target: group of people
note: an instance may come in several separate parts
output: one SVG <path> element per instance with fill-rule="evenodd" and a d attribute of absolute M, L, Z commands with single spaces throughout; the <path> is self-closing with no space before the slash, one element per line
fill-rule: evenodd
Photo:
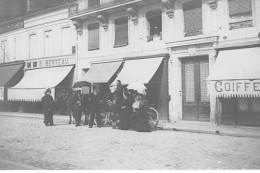
<path fill-rule="evenodd" d="M 95 123 L 99 129 L 102 125 L 101 120 L 102 120 L 101 113 L 104 112 L 110 112 L 110 116 L 109 118 L 112 122 L 112 127 L 117 128 L 123 130 L 127 130 L 131 129 L 136 131 L 145 132 L 149 132 L 153 130 L 153 128 L 149 121 L 149 116 L 147 113 L 149 106 L 149 102 L 146 100 L 144 95 L 138 93 L 134 90 L 129 90 L 121 84 L 121 83 L 118 79 L 116 88 L 114 92 L 109 95 L 105 100 L 95 87 L 93 90 L 93 93 L 86 95 L 82 95 L 80 90 L 72 91 L 68 94 L 66 103 L 70 117 L 74 117 L 75 121 L 75 127 L 80 126 L 82 115 L 83 112 L 85 116 L 84 125 L 89 125 L 89 128 L 92 128 Z M 42 102 L 44 110 L 44 122 L 46 126 L 53 125 L 54 101 L 51 95 L 51 90 L 47 88 L 45 95 L 42 99 Z M 73 120 L 70 118 L 69 125 Z"/>

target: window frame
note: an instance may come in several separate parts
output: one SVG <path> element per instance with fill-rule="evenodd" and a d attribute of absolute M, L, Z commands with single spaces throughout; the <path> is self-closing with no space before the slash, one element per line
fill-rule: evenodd
<path fill-rule="evenodd" d="M 155 38 L 159 38 L 159 40 L 162 40 L 163 26 L 163 15 L 162 17 L 163 10 L 160 8 L 155 8 L 157 9 L 153 9 L 146 11 L 145 16 L 146 21 L 147 25 L 147 40 L 148 42 L 152 41 L 156 41 L 153 39 Z M 152 17 L 148 17 L 149 13 L 153 13 L 151 14 L 154 15 L 156 17 L 159 17 L 160 15 L 161 19 L 161 27 L 159 27 L 159 32 L 160 32 L 157 37 L 154 36 L 156 35 L 155 32 L 152 36 L 151 31 L 151 19 L 153 18 L 154 20 L 157 19 Z M 157 16 L 156 13 L 160 14 Z"/>
<path fill-rule="evenodd" d="M 87 38 L 87 50 L 90 51 L 100 50 L 100 23 L 98 22 L 93 22 L 95 23 L 91 23 L 87 25 L 87 31 L 88 29 Z M 96 30 L 94 29 L 98 29 L 98 33 L 97 31 L 98 35 L 98 39 L 96 39 L 98 42 L 98 47 L 96 48 L 91 48 L 89 47 L 90 43 L 89 45 L 90 41 L 89 30 Z M 91 25 L 93 26 L 96 25 L 99 27 L 93 29 L 89 29 L 89 28 Z"/>
<path fill-rule="evenodd" d="M 114 19 L 114 39 L 113 37 L 114 41 L 113 48 L 124 47 L 129 45 L 129 33 L 130 35 L 129 29 L 130 31 L 129 24 L 129 16 L 122 16 L 124 17 L 119 17 Z M 116 35 L 116 28 L 118 24 L 117 23 L 123 22 L 122 21 L 126 22 L 125 21 L 127 22 L 123 24 L 127 24 L 127 33 L 126 31 L 127 35 L 127 41 L 125 43 L 121 44 L 116 44 L 117 40 L 116 42 L 117 35 L 116 37 L 117 33 Z"/>

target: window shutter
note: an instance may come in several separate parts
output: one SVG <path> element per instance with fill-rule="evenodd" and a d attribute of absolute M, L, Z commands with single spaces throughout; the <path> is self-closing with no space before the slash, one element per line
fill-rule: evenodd
<path fill-rule="evenodd" d="M 184 15 L 184 30 L 185 32 L 198 31 L 202 29 L 202 5 L 200 1 L 198 4 L 198 1 L 191 1 L 193 2 L 186 3 L 183 5 Z"/>
<path fill-rule="evenodd" d="M 229 14 L 230 16 L 237 15 L 241 14 L 252 13 L 252 4 L 251 0 L 229 0 Z"/>
<path fill-rule="evenodd" d="M 123 46 L 127 45 L 128 43 L 128 18 L 124 18 L 126 17 L 115 20 L 115 40 L 114 47 Z"/>
<path fill-rule="evenodd" d="M 95 50 L 99 49 L 99 25 L 97 22 L 96 24 L 92 24 L 88 26 L 88 48 L 89 52 L 91 50 Z"/>

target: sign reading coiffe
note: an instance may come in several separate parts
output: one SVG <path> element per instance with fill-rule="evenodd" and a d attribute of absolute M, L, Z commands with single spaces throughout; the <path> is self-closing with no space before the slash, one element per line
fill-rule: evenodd
<path fill-rule="evenodd" d="M 243 97 L 260 97 L 260 80 L 233 80 L 231 81 L 211 81 L 210 86 L 210 90 L 212 93 L 210 94 L 214 94 L 221 97 L 230 97 L 234 96 Z"/>

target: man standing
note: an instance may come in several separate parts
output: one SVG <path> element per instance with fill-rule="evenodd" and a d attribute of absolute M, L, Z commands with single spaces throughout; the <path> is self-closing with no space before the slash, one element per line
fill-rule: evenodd
<path fill-rule="evenodd" d="M 97 125 L 100 129 L 101 125 L 101 119 L 100 115 L 102 107 L 103 102 L 100 93 L 98 93 L 96 87 L 95 89 L 94 87 L 93 92 L 90 96 L 90 104 L 89 106 L 90 110 L 89 108 L 90 117 L 89 128 L 92 128 L 94 123 L 94 119 L 96 115 Z"/>
<path fill-rule="evenodd" d="M 76 93 L 74 105 L 73 112 L 74 112 L 76 125 L 74 126 L 78 127 L 76 126 L 80 126 L 81 119 L 82 113 L 82 107 L 81 109 L 82 105 L 82 100 L 81 91 L 79 90 L 77 90 Z"/>
<path fill-rule="evenodd" d="M 49 88 L 45 91 L 45 95 L 44 98 L 43 96 L 41 101 L 44 109 L 43 112 L 44 110 L 44 122 L 46 126 L 51 126 L 55 125 L 53 124 L 53 120 L 54 104 L 54 100 L 52 96 L 51 95 L 51 89 Z"/>

